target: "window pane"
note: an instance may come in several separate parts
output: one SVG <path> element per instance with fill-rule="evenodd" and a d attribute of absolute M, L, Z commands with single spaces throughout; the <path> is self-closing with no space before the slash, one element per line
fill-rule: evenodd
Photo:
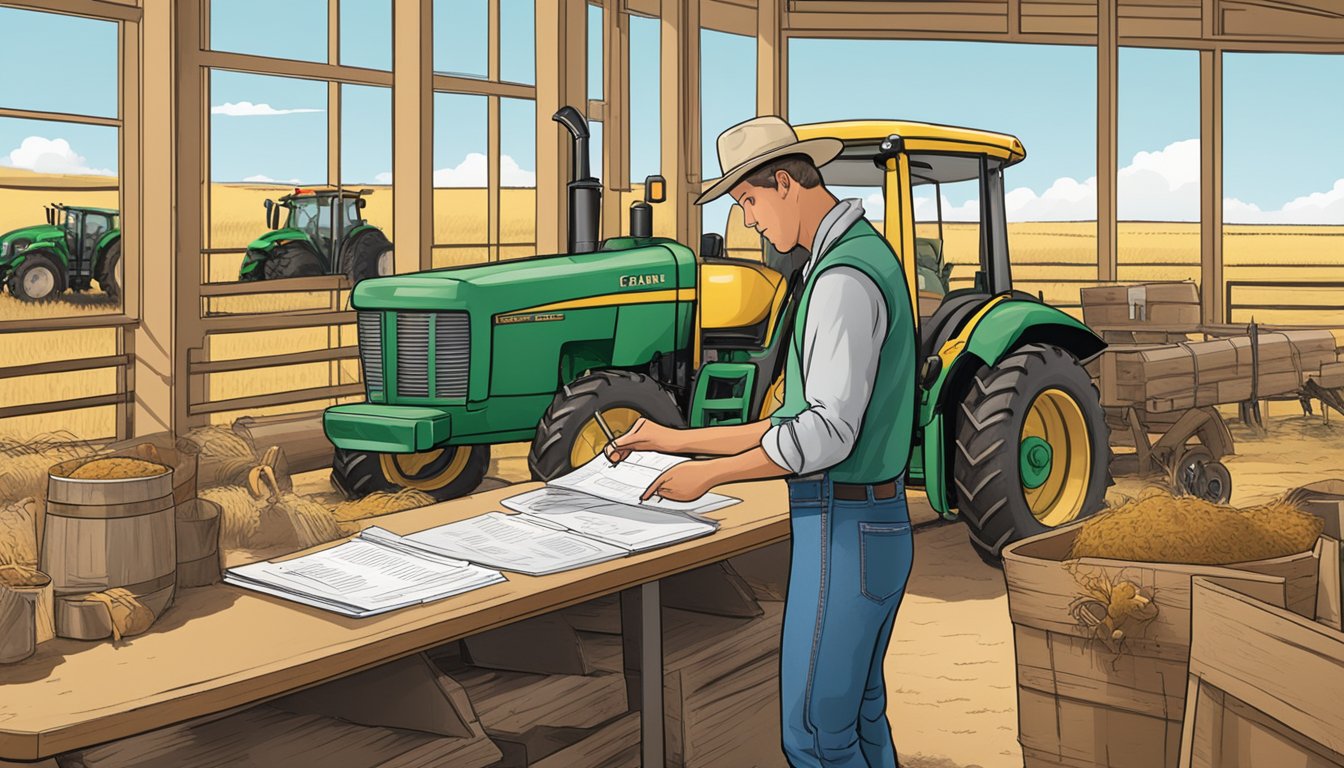
<path fill-rule="evenodd" d="M 484 78 L 488 76 L 488 41 L 489 35 L 488 0 L 435 0 L 433 10 L 433 69 L 438 72 Z"/>
<path fill-rule="evenodd" d="M 590 162 L 593 170 L 593 174 L 599 178 L 603 178 L 603 154 L 604 150 L 603 137 L 603 121 L 589 120 L 590 142 Z"/>
<path fill-rule="evenodd" d="M 756 49 L 755 38 L 705 29 L 701 31 L 702 178 L 716 178 L 722 175 L 717 156 L 717 136 L 726 129 L 756 115 Z"/>
<path fill-rule="evenodd" d="M 536 238 L 536 120 L 535 101 L 503 98 L 500 103 L 501 158 L 500 242 L 504 244 L 534 245 Z M 522 255 L 520 250 L 509 251 L 513 256 Z"/>
<path fill-rule="evenodd" d="M 321 82 L 290 78 L 215 71 L 211 72 L 210 173 L 210 214 L 206 245 L 210 248 L 240 249 L 267 230 L 262 201 L 288 194 L 296 186 L 315 186 L 327 184 L 327 85 Z M 243 254 L 211 254 L 206 261 L 206 281 L 237 281 Z"/>
<path fill-rule="evenodd" d="M 1232 322 L 1244 323 L 1253 318 L 1262 323 L 1344 325 L 1344 301 L 1338 288 L 1315 288 L 1291 283 L 1344 280 L 1340 255 L 1344 248 L 1344 152 L 1338 142 L 1339 125 L 1344 121 L 1344 105 L 1337 95 L 1323 97 L 1322 84 L 1339 83 L 1344 76 L 1344 55 L 1230 53 L 1224 55 L 1224 279 L 1274 281 L 1282 285 L 1234 288 L 1229 302 Z M 1290 136 L 1279 140 L 1275 127 L 1286 123 Z M 1271 309 L 1245 307 L 1249 303 L 1275 306 Z M 1303 309 L 1303 305 L 1322 305 L 1324 310 Z"/>
<path fill-rule="evenodd" d="M 500 78 L 505 81 L 529 84 L 535 84 L 535 13 L 534 0 L 500 0 L 501 69 Z"/>
<path fill-rule="evenodd" d="M 1118 126 L 1118 279 L 1124 281 L 1200 279 L 1200 74 L 1198 51 L 1122 48 L 1119 57 Z"/>
<path fill-rule="evenodd" d="M 271 0 L 213 0 L 210 4 L 210 47 L 216 50 L 308 61 L 327 61 L 327 0 L 286 0 L 282 3 Z"/>
<path fill-rule="evenodd" d="M 21 292 L 40 303 L 24 301 L 7 289 L 0 297 L 0 319 L 8 320 L 118 312 L 121 305 L 97 279 L 112 241 L 102 239 L 119 226 L 118 128 L 41 120 L 0 118 L 0 227 L 0 281 L 14 276 Z M 62 397 L 81 397 L 106 391 L 71 393 L 78 388 L 65 381 L 44 381 L 51 377 L 33 377 L 0 384 L 6 406 L 40 402 Z M 47 207 L 53 203 L 76 207 L 70 211 L 56 209 L 53 220 L 61 232 L 53 232 L 47 225 Z M 47 257 L 46 263 L 26 259 L 11 275 L 10 264 L 19 252 Z M 65 262 L 67 247 L 63 234 L 67 223 L 75 228 L 76 248 Z M 75 380 L 97 380 L 99 376 L 71 376 Z M 23 364 L 10 359 L 4 365 Z M 68 290 L 58 290 L 62 281 Z"/>
<path fill-rule="evenodd" d="M 1027 159 L 1005 171 L 1007 217 L 1016 288 L 1032 293 L 1042 290 L 1046 299 L 1077 313 L 1080 280 L 1096 277 L 1096 49 L 1082 46 L 933 41 L 791 39 L 789 50 L 789 118 L 796 123 L 820 122 L 855 115 L 855 105 L 872 104 L 872 93 L 882 93 L 882 116 L 999 131 L 1017 136 L 1026 147 Z M 974 196 L 945 186 L 945 212 L 977 210 Z M 1022 88 L 1005 88 L 995 79 L 975 76 L 985 72 L 1011 72 Z M 951 288 L 971 286 L 973 270 L 955 267 Z M 1070 94 L 1068 99 L 1022 100 L 1024 92 Z M 892 72 L 920 72 L 921 77 L 891 79 Z M 953 252 L 949 238 L 949 256 L 969 262 Z M 858 60 L 865 64 L 857 71 L 852 64 Z"/>
<path fill-rule="evenodd" d="M 340 62 L 345 65 L 385 70 L 391 70 L 392 59 L 391 0 L 340 0 Z"/>
<path fill-rule="evenodd" d="M 0 30 L 4 30 L 2 44 L 8 71 L 0 79 L 0 107 L 107 117 L 117 117 L 118 90 L 117 23 L 42 12 L 0 8 Z M 24 71 L 17 65 L 22 62 L 43 67 L 56 63 L 56 74 L 71 73 L 55 82 L 51 77 Z M 53 60 L 53 44 L 59 52 Z"/>
<path fill-rule="evenodd" d="M 366 203 L 361 212 L 364 220 L 381 229 L 390 240 L 393 236 L 392 227 L 392 100 L 390 88 L 366 86 L 342 85 L 341 112 L 341 183 L 346 186 L 372 187 L 373 193 L 365 197 Z"/>
<path fill-rule="evenodd" d="M 434 188 L 435 244 L 483 245 L 488 243 L 488 192 L 487 188 L 488 114 L 487 96 L 436 93 L 434 99 Z"/>
<path fill-rule="evenodd" d="M 603 100 L 603 35 L 604 13 L 602 7 L 589 5 L 588 9 L 587 52 L 587 84 L 588 100 Z"/>
<path fill-rule="evenodd" d="M 630 16 L 629 112 L 630 116 L 630 182 L 642 182 L 646 176 L 658 173 L 661 165 L 660 106 L 660 37 L 658 20 L 641 17 Z"/>

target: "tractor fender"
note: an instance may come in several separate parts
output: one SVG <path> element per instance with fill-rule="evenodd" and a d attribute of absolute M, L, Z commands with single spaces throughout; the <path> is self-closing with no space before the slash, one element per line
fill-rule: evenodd
<path fill-rule="evenodd" d="M 944 517 L 952 517 L 950 510 L 952 502 L 950 468 L 957 415 L 954 411 L 980 367 L 996 365 L 1019 348 L 1028 344 L 1046 344 L 1062 348 L 1085 363 L 1108 346 L 1097 334 L 1080 321 L 1056 308 L 1032 299 L 1008 297 L 988 309 L 968 331 L 963 331 L 964 346 L 954 361 L 925 395 L 921 416 L 924 433 L 922 442 L 924 481 L 931 506 Z"/>
<path fill-rule="evenodd" d="M 9 269 L 18 269 L 26 260 L 28 256 L 36 254 L 46 254 L 52 259 L 63 269 L 68 269 L 68 261 L 65 256 L 64 249 L 49 241 L 38 241 L 32 243 L 15 257 L 9 264 Z"/>
<path fill-rule="evenodd" d="M 113 229 L 100 238 L 96 246 L 96 251 L 100 257 L 114 244 L 120 240 L 121 234 L 119 229 Z"/>

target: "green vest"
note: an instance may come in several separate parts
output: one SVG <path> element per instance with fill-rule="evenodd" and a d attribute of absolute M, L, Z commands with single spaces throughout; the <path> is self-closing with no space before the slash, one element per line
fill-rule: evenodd
<path fill-rule="evenodd" d="M 809 301 L 817 277 L 825 270 L 842 264 L 859 270 L 875 281 L 886 303 L 887 333 L 881 348 L 874 386 L 851 454 L 828 470 L 835 482 L 859 484 L 880 482 L 904 476 L 911 449 L 915 415 L 915 335 L 910 290 L 898 258 L 883 237 L 863 218 L 851 226 L 820 258 L 807 277 L 799 302 L 785 365 L 784 403 L 770 418 L 775 425 L 791 419 L 809 408 L 802 378 L 801 349 Z"/>

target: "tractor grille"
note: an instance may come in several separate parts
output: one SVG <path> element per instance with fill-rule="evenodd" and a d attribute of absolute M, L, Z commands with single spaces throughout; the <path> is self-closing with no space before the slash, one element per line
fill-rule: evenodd
<path fill-rule="evenodd" d="M 382 312 L 359 312 L 357 317 L 358 343 L 362 369 L 367 394 L 371 397 L 374 392 L 382 393 L 385 387 L 383 372 L 382 345 Z"/>
<path fill-rule="evenodd" d="M 469 373 L 470 345 L 469 316 L 462 312 L 449 313 L 437 313 L 435 327 L 435 350 L 436 354 L 435 393 L 437 397 L 466 398 Z"/>
<path fill-rule="evenodd" d="M 429 360 L 431 313 L 397 313 L 396 318 L 396 331 L 397 343 L 396 352 L 397 394 L 402 397 L 430 397 Z"/>

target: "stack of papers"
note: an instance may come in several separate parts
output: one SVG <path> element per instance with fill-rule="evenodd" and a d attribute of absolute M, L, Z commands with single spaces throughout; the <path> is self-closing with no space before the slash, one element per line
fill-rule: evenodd
<path fill-rule="evenodd" d="M 346 543 L 296 558 L 277 562 L 265 561 L 228 569 L 222 579 L 227 583 L 354 617 L 369 616 L 454 595 L 506 580 L 501 573 L 462 561 L 411 549 L 389 546 L 387 541 L 365 531 Z"/>

